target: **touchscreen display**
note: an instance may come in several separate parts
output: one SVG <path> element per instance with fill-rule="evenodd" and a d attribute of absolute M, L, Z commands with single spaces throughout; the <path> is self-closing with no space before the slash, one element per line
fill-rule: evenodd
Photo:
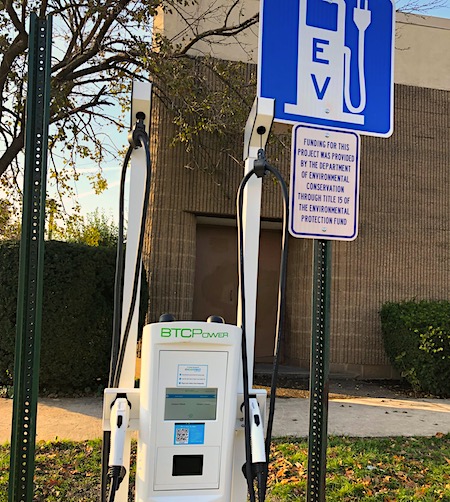
<path fill-rule="evenodd" d="M 217 407 L 217 388 L 166 388 L 165 403 L 165 407 L 164 420 L 215 420 Z"/>

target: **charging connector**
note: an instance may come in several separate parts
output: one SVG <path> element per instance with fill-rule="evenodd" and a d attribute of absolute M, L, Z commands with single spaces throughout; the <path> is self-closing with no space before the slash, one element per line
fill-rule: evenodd
<path fill-rule="evenodd" d="M 251 423 L 250 427 L 251 431 L 252 460 L 252 465 L 265 464 L 266 460 L 265 452 L 263 423 L 258 403 L 256 396 L 252 395 L 249 400 L 250 408 L 250 419 Z"/>
<path fill-rule="evenodd" d="M 250 425 L 251 447 L 252 469 L 252 474 L 256 477 L 258 489 L 258 498 L 259 502 L 263 502 L 265 497 L 265 474 L 267 467 L 267 462 L 265 450 L 265 443 L 263 423 L 259 406 L 256 396 L 250 396 L 249 402 L 250 408 Z"/>
<path fill-rule="evenodd" d="M 125 476 L 126 471 L 123 465 L 123 461 L 125 441 L 130 418 L 130 409 L 131 405 L 126 396 L 127 395 L 119 394 L 111 406 L 111 414 L 110 418 L 111 428 L 111 446 L 109 458 L 109 465 L 108 476 L 111 480 L 111 486 L 109 502 L 113 502 L 115 498 L 115 494 Z"/>

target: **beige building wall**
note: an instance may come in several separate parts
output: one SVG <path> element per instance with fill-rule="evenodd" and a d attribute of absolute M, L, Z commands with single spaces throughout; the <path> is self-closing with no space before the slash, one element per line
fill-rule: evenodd
<path fill-rule="evenodd" d="M 398 12 L 396 22 L 396 36 L 395 69 L 394 76 L 395 83 L 413 86 L 444 90 L 450 90 L 450 19 L 446 19 L 429 16 L 407 15 Z"/>
<path fill-rule="evenodd" d="M 199 0 L 197 4 L 185 6 L 176 6 L 171 13 L 160 10 L 154 21 L 155 32 L 162 34 L 175 44 L 179 44 L 183 47 L 201 34 L 222 26 L 233 27 L 250 19 L 259 12 L 259 0 L 219 0 L 215 1 L 207 0 Z M 216 36 L 212 44 L 210 40 L 197 42 L 189 52 L 192 56 L 200 56 L 209 55 L 221 59 L 256 63 L 258 56 L 257 52 L 258 36 L 258 23 L 233 36 Z"/>
<path fill-rule="evenodd" d="M 449 298 L 450 270 L 450 185 L 447 181 L 450 152 L 450 95 L 448 91 L 397 85 L 395 105 L 395 134 L 389 139 L 362 137 L 360 220 L 358 237 L 354 242 L 333 242 L 331 313 L 331 368 L 333 372 L 364 378 L 391 378 L 395 375 L 385 354 L 380 325 L 379 311 L 384 302 L 417 299 L 445 299 Z M 183 145 L 171 146 L 171 139 L 175 131 L 170 113 L 161 102 L 155 101 L 153 135 L 153 181 L 144 259 L 150 285 L 149 320 L 154 322 L 162 312 L 171 312 L 179 319 L 191 319 L 193 314 L 196 250 L 196 229 L 200 219 L 210 218 L 216 225 L 220 218 L 235 219 L 235 195 L 243 174 L 231 156 L 222 154 L 212 134 L 208 145 L 214 158 L 222 155 L 221 169 L 212 174 L 196 169 L 188 169 Z M 312 240 L 289 238 L 286 324 L 285 363 L 308 369 L 311 322 L 311 296 Z M 268 178 L 263 191 L 262 216 L 267 221 L 279 221 L 281 216 L 280 189 Z M 290 148 L 277 141 L 267 152 L 288 179 Z M 238 155 L 242 147 L 242 137 L 235 137 L 229 148 Z"/>
<path fill-rule="evenodd" d="M 449 59 L 444 53 L 450 46 L 450 21 L 427 17 L 399 15 L 397 21 L 396 79 L 394 113 L 395 121 L 393 137 L 387 138 L 362 137 L 360 221 L 358 238 L 353 242 L 333 242 L 331 371 L 365 378 L 391 378 L 395 375 L 384 351 L 379 315 L 383 302 L 415 299 L 445 299 L 449 297 L 450 269 L 450 227 L 449 218 L 450 185 L 447 181 L 450 152 L 450 126 Z M 172 117 L 161 103 L 155 103 L 153 135 L 153 158 L 154 170 L 149 223 L 146 240 L 145 261 L 150 287 L 150 320 L 155 321 L 161 312 L 173 312 L 179 320 L 192 318 L 195 275 L 196 233 L 199 218 L 235 218 L 235 196 L 242 173 L 230 156 L 224 156 L 220 170 L 212 176 L 199 170 L 187 169 L 187 155 L 182 146 L 170 146 L 174 131 Z M 311 240 L 290 238 L 286 323 L 285 363 L 308 369 L 311 319 L 311 271 L 312 249 Z M 274 183 L 266 183 L 261 216 L 270 221 L 280 221 L 280 199 Z M 287 140 L 284 147 L 280 141 L 267 153 L 288 179 L 290 152 Z M 229 146 L 236 159 L 241 157 L 243 137 L 236 137 Z M 220 155 L 213 133 L 208 140 L 213 155 Z M 165 28 L 171 18 L 164 16 Z"/>

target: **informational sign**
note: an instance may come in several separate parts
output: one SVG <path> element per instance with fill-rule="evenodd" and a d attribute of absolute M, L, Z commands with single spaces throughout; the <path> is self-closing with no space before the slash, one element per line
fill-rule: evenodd
<path fill-rule="evenodd" d="M 359 135 L 353 132 L 340 131 L 326 128 L 319 128 L 306 125 L 298 125 L 293 129 L 290 195 L 290 212 L 289 231 L 293 237 L 351 241 L 357 237 L 358 225 L 359 190 L 359 163 L 360 141 Z"/>
<path fill-rule="evenodd" d="M 393 67 L 395 15 L 394 0 L 261 0 L 260 47 L 258 70 L 258 96 L 275 99 L 275 121 L 289 123 L 303 123 L 358 131 L 363 134 L 389 137 L 393 130 Z"/>
<path fill-rule="evenodd" d="M 177 387 L 206 387 L 207 383 L 208 367 L 207 365 L 190 365 L 181 364 L 178 365 L 177 382 Z"/>

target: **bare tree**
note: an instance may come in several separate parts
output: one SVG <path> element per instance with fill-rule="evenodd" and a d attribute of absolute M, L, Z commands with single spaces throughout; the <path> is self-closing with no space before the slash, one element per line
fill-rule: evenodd
<path fill-rule="evenodd" d="M 396 10 L 407 13 L 427 14 L 431 12 L 435 9 L 444 7 L 448 7 L 448 0 L 398 0 L 396 3 Z"/>
<path fill-rule="evenodd" d="M 24 145 L 24 119 L 27 45 L 29 40 L 27 28 L 30 11 L 36 10 L 41 17 L 52 13 L 54 29 L 51 73 L 50 154 L 53 164 L 53 177 L 62 189 L 69 176 L 77 177 L 76 157 L 88 157 L 100 165 L 107 149 L 105 138 L 97 134 L 100 126 L 106 122 L 122 128 L 122 121 L 107 111 L 118 102 L 124 105 L 132 75 L 137 74 L 143 77 L 156 74 L 159 83 L 165 80 L 164 71 L 170 78 L 174 71 L 169 65 L 179 67 L 192 59 L 195 48 L 212 40 L 223 41 L 232 39 L 258 22 L 258 15 L 245 16 L 242 0 L 212 0 L 206 11 L 199 12 L 195 0 L 107 0 L 103 2 L 96 0 L 44 0 L 40 3 L 26 0 L 0 0 L 0 179 L 4 190 L 13 191 L 20 168 L 20 153 Z M 152 37 L 153 18 L 157 12 L 171 13 L 182 22 L 179 36 L 170 39 L 161 34 Z M 106 186 L 100 171 L 91 179 L 97 190 L 101 191 Z M 58 150 L 64 149 L 64 158 L 57 159 Z"/>
<path fill-rule="evenodd" d="M 50 155 L 52 162 L 52 178 L 63 193 L 67 188 L 67 180 L 79 177 L 75 162 L 80 156 L 90 159 L 101 166 L 110 143 L 98 132 L 106 122 L 123 128 L 122 121 L 109 111 L 117 102 L 125 106 L 128 97 L 130 77 L 136 73 L 162 84 L 159 89 L 160 96 L 174 111 L 175 121 L 179 127 L 178 140 L 187 142 L 200 131 L 218 131 L 225 134 L 234 127 L 241 127 L 242 118 L 234 111 L 250 105 L 255 83 L 251 78 L 242 84 L 241 73 L 234 70 L 236 63 L 225 63 L 209 57 L 196 57 L 215 53 L 213 42 L 226 44 L 247 30 L 255 30 L 259 14 L 247 13 L 246 0 L 211 0 L 204 2 L 193 0 L 69 0 L 0 0 L 0 183 L 6 193 L 21 192 L 17 178 L 21 168 L 20 153 L 24 145 L 24 113 L 28 33 L 27 28 L 30 11 L 36 10 L 40 16 L 53 15 L 54 33 L 52 75 Z M 159 12 L 171 13 L 179 22 L 179 30 L 169 38 L 161 33 L 152 37 L 153 17 Z M 448 3 L 444 0 L 405 0 L 397 2 L 397 8 L 407 12 L 427 12 Z M 216 75 L 222 83 L 221 92 L 210 88 L 210 83 L 201 76 L 205 68 Z M 94 188 L 99 192 L 107 186 L 100 170 L 91 177 Z M 203 66 L 202 71 L 192 71 L 193 66 Z M 228 106 L 230 112 L 226 120 L 224 110 Z M 65 156 L 57 157 L 62 149 Z"/>

